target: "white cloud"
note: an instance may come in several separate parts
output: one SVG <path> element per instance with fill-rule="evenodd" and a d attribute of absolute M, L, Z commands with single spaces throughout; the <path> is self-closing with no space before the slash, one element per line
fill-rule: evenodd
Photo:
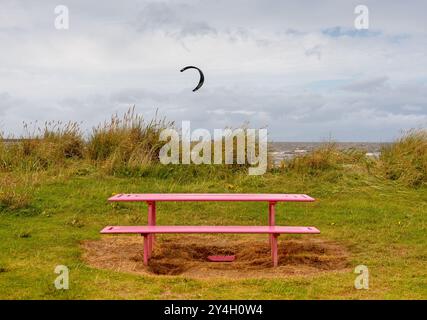
<path fill-rule="evenodd" d="M 124 110 L 135 103 L 138 109 L 150 117 L 158 107 L 162 115 L 174 120 L 191 120 L 199 127 L 214 128 L 239 125 L 248 120 L 252 126 L 268 126 L 271 137 L 277 140 L 319 140 L 331 134 L 337 139 L 356 140 L 384 140 L 392 138 L 402 129 L 426 125 L 427 104 L 425 71 L 427 67 L 427 26 L 424 14 L 427 7 L 425 1 L 412 1 L 411 5 L 396 1 L 364 1 L 370 9 L 371 31 L 363 33 L 353 30 L 355 2 L 332 0 L 319 2 L 257 1 L 180 1 L 150 2 L 128 1 L 124 2 L 104 1 L 100 4 L 80 0 L 68 1 L 70 16 L 70 31 L 57 31 L 53 26 L 55 0 L 41 3 L 30 1 L 2 1 L 0 15 L 0 129 L 19 133 L 22 121 L 55 119 L 66 120 L 82 120 L 87 128 L 108 117 L 113 112 Z M 197 75 L 179 73 L 185 65 L 197 65 L 205 72 L 205 85 L 194 94 L 191 90 L 197 82 Z"/>

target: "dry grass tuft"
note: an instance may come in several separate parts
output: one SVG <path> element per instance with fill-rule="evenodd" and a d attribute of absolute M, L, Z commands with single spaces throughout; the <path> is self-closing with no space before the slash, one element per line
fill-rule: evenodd
<path fill-rule="evenodd" d="M 427 183 L 427 130 L 423 129 L 421 130 L 411 130 L 406 133 L 394 143 L 388 146 L 382 147 L 380 159 L 380 167 L 383 173 L 386 178 L 400 182 L 411 187 L 418 187 Z"/>
<path fill-rule="evenodd" d="M 340 169 L 345 165 L 353 165 L 366 164 L 367 160 L 364 151 L 352 149 L 346 150 L 341 150 L 338 148 L 336 143 L 325 143 L 325 144 L 307 154 L 301 156 L 297 156 L 284 165 L 283 167 L 291 171 L 295 171 L 299 173 L 314 175 L 327 170 L 336 170 Z"/>
<path fill-rule="evenodd" d="M 0 175 L 0 211 L 11 210 L 17 210 L 24 209 L 30 207 L 32 199 L 33 189 L 34 182 L 30 179 L 25 179 L 21 177 L 15 176 L 11 174 L 6 174 L 4 175 Z"/>
<path fill-rule="evenodd" d="M 121 118 L 117 114 L 113 115 L 109 121 L 105 122 L 94 129 L 88 143 L 88 156 L 91 160 L 103 162 L 103 167 L 110 173 L 116 173 L 123 170 L 132 169 L 159 162 L 158 155 L 160 150 L 164 143 L 160 141 L 159 137 L 162 130 L 173 126 L 173 122 L 169 122 L 164 119 L 157 119 L 157 116 L 150 121 L 146 122 L 142 116 L 135 113 L 134 107 L 131 107 Z"/>

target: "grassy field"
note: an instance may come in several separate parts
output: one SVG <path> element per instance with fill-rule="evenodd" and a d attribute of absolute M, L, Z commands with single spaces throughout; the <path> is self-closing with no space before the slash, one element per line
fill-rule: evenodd
<path fill-rule="evenodd" d="M 361 152 L 340 152 L 329 145 L 311 154 L 270 170 L 262 176 L 249 176 L 242 169 L 205 166 L 164 166 L 150 162 L 139 167 L 132 163 L 132 146 L 127 145 L 124 152 L 118 154 L 113 141 L 115 128 L 107 132 L 98 129 L 86 147 L 83 140 L 66 132 L 61 135 L 45 135 L 28 144 L 10 146 L 0 152 L 0 299 L 277 299 L 427 299 L 427 236 L 426 135 L 409 135 L 384 150 L 380 160 L 367 160 Z M 105 200 L 113 194 L 123 192 L 244 192 L 267 193 L 306 193 L 318 199 L 315 203 L 278 204 L 277 209 L 277 225 L 314 225 L 322 231 L 318 238 L 338 243 L 349 251 L 348 266 L 345 270 L 324 272 L 311 275 L 292 275 L 275 278 L 244 278 L 240 279 L 218 278 L 200 279 L 184 276 L 141 275 L 91 267 L 83 259 L 82 241 L 100 239 L 99 230 L 107 225 L 116 224 L 131 225 L 146 224 L 146 206 L 142 204 L 111 205 Z M 158 208 L 158 224 L 225 224 L 236 225 L 267 224 L 266 204 L 240 203 L 159 203 Z M 354 289 L 354 267 L 362 264 L 370 269 L 370 290 Z M 57 275 L 53 271 L 57 265 L 67 265 L 70 270 L 70 290 L 56 290 L 53 283 Z M 150 151 L 157 149 L 145 141 L 144 148 Z M 283 236 L 281 241 L 285 241 L 299 236 Z"/>
<path fill-rule="evenodd" d="M 83 175 L 58 172 L 55 176 L 43 177 L 44 182 L 35 187 L 34 200 L 30 208 L 0 214 L 0 298 L 7 299 L 74 299 L 131 298 L 154 299 L 161 298 L 230 299 L 323 299 L 335 298 L 378 299 L 427 298 L 426 259 L 426 229 L 427 193 L 425 189 L 409 189 L 393 183 L 357 175 L 336 177 L 324 176 L 308 180 L 271 173 L 261 177 L 240 176 L 229 181 L 203 180 L 199 178 L 189 179 L 184 183 L 173 179 L 109 177 L 89 172 Z M 291 225 L 316 225 L 322 232 L 320 237 L 343 244 L 351 251 L 350 266 L 367 265 L 370 271 L 370 290 L 356 290 L 353 284 L 355 276 L 352 270 L 313 276 L 294 276 L 278 279 L 246 279 L 242 280 L 224 279 L 195 280 L 179 276 L 143 276 L 95 269 L 88 266 L 81 260 L 82 250 L 79 241 L 99 238 L 99 230 L 107 224 L 146 224 L 145 205 L 131 204 L 116 206 L 106 203 L 106 197 L 119 191 L 136 192 L 305 192 L 317 198 L 318 202 L 311 204 L 287 204 L 278 206 L 277 223 Z M 222 206 L 211 204 L 159 204 L 158 223 L 175 224 L 184 221 L 191 224 L 237 224 L 266 223 L 265 205 L 259 204 L 229 204 Z M 70 267 L 70 290 L 56 290 L 53 285 L 55 277 L 54 269 L 59 263 Z"/>

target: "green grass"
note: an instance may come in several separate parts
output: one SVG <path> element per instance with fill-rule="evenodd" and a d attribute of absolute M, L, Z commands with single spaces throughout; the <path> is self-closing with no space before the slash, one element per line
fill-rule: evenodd
<path fill-rule="evenodd" d="M 247 176 L 247 167 L 239 165 L 160 165 L 158 157 L 160 131 L 174 124 L 163 119 L 146 121 L 131 109 L 122 117 L 115 115 L 110 120 L 93 129 L 92 135 L 85 139 L 77 123 L 47 122 L 43 128 L 26 129 L 27 134 L 14 143 L 0 143 L 0 299 L 157 299 L 161 298 L 232 299 L 427 299 L 427 245 L 426 241 L 427 187 L 427 134 L 425 130 L 411 131 L 383 150 L 380 159 L 369 159 L 362 150 L 339 150 L 335 144 L 328 144 L 309 154 L 283 163 L 277 168 L 271 168 L 262 176 Z M 345 271 L 291 276 L 274 279 L 191 279 L 184 276 L 147 276 L 92 268 L 83 262 L 81 242 L 90 239 L 100 239 L 99 230 L 107 225 L 122 224 L 127 225 L 146 224 L 147 214 L 145 204 L 108 204 L 106 199 L 114 193 L 123 192 L 212 192 L 307 193 L 319 200 L 314 203 L 278 204 L 276 218 L 278 225 L 314 225 L 323 232 L 318 237 L 341 244 L 348 249 L 350 268 Z M 267 204 L 255 203 L 158 203 L 158 224 L 266 225 L 267 221 Z M 370 273 L 370 290 L 355 290 L 353 269 L 360 264 L 368 266 Z M 54 272 L 56 265 L 67 265 L 70 270 L 70 290 L 56 290 L 53 283 L 57 276 Z"/>
<path fill-rule="evenodd" d="M 33 187 L 30 206 L 0 210 L 0 299 L 159 299 L 163 298 L 204 299 L 427 299 L 426 261 L 427 257 L 426 228 L 427 198 L 426 188 L 409 188 L 395 182 L 348 170 L 340 172 L 333 170 L 313 176 L 298 174 L 268 173 L 263 176 L 249 176 L 238 173 L 223 179 L 204 179 L 200 176 L 187 178 L 183 184 L 176 175 L 160 179 L 149 175 L 142 177 L 116 177 L 89 170 L 69 170 L 45 173 Z M 298 225 L 316 225 L 322 232 L 320 238 L 337 242 L 347 247 L 350 253 L 350 265 L 352 270 L 304 276 L 293 276 L 275 279 L 192 279 L 181 276 L 147 276 L 95 269 L 85 264 L 82 259 L 81 240 L 100 239 L 99 230 L 107 224 L 146 224 L 146 208 L 144 204 L 109 204 L 105 201 L 111 194 L 119 192 L 266 192 L 307 193 L 319 199 L 314 203 L 278 204 L 277 209 L 277 224 Z M 257 203 L 158 203 L 158 224 L 263 224 L 267 222 L 266 205 Z M 356 290 L 353 285 L 356 275 L 351 271 L 359 264 L 367 265 L 370 272 L 370 290 Z M 53 283 L 56 277 L 54 270 L 59 263 L 70 267 L 70 290 L 56 290 Z"/>

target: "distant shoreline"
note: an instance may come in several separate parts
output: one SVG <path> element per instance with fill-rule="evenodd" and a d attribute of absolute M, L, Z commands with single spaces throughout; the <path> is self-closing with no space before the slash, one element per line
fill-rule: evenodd
<path fill-rule="evenodd" d="M 282 161 L 291 159 L 298 155 L 303 155 L 309 153 L 315 149 L 329 142 L 270 142 L 270 154 L 273 159 L 275 164 L 279 164 Z M 369 142 L 331 142 L 336 145 L 338 149 L 342 150 L 355 149 L 360 150 L 364 150 L 368 157 L 378 158 L 381 153 L 381 148 L 386 145 L 391 143 Z"/>
<path fill-rule="evenodd" d="M 333 141 L 329 142 L 325 141 L 326 142 L 269 142 L 270 147 L 275 151 L 295 150 L 297 149 L 310 151 L 328 143 L 334 143 L 338 149 L 352 149 L 350 148 L 366 150 L 368 152 L 379 152 L 383 146 L 391 144 L 393 142 L 345 142 Z"/>

